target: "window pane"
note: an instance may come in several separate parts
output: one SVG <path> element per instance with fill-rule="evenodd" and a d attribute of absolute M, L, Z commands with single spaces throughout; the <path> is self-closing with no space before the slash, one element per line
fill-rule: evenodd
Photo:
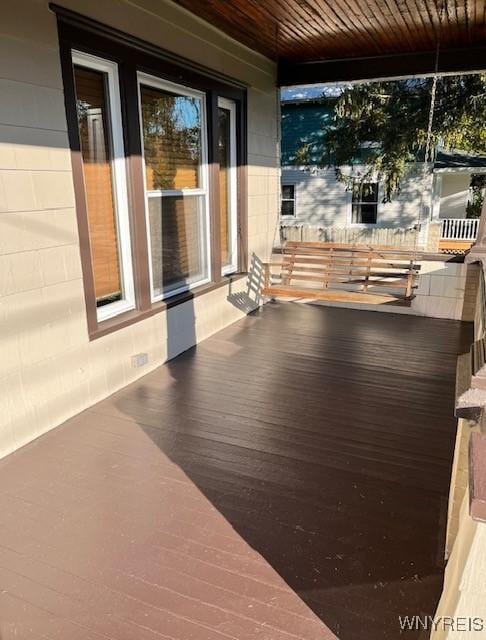
<path fill-rule="evenodd" d="M 377 204 L 355 204 L 352 208 L 352 219 L 353 223 L 360 224 L 376 224 L 377 216 Z"/>
<path fill-rule="evenodd" d="M 378 196 L 378 187 L 377 183 L 366 183 L 363 185 L 362 196 L 362 202 L 377 202 Z"/>
<path fill-rule="evenodd" d="M 357 203 L 362 202 L 371 202 L 376 203 L 378 200 L 378 183 L 356 183 L 353 187 L 353 201 Z"/>
<path fill-rule="evenodd" d="M 153 285 L 153 295 L 158 296 L 168 291 L 194 283 L 206 278 L 208 273 L 206 257 L 205 201 L 203 196 L 188 196 L 157 196 L 148 198 L 149 221 Z"/>
<path fill-rule="evenodd" d="M 232 167 L 231 112 L 227 109 L 219 108 L 219 136 L 218 143 L 220 174 L 219 178 L 220 190 L 220 227 L 221 249 L 221 262 L 223 267 L 233 264 L 232 247 L 233 236 L 232 195 L 232 175 L 231 171 Z"/>
<path fill-rule="evenodd" d="M 294 199 L 294 185 L 283 185 L 282 188 L 282 198 L 285 199 Z"/>
<path fill-rule="evenodd" d="M 175 190 L 201 187 L 199 167 L 201 160 L 201 102 L 199 98 L 180 95 L 156 88 L 140 85 L 141 95 L 142 130 L 146 175 L 146 187 L 147 191 L 158 190 Z"/>
<path fill-rule="evenodd" d="M 364 224 L 375 224 L 377 217 L 376 212 L 377 214 L 377 209 L 376 204 L 360 204 L 361 210 L 361 222 Z"/>
<path fill-rule="evenodd" d="M 112 151 L 107 77 L 106 73 L 76 66 L 74 72 L 79 130 L 87 205 L 95 291 L 97 307 L 123 298 L 123 289 L 117 228 L 113 179 L 111 164 L 112 158 Z"/>
<path fill-rule="evenodd" d="M 294 201 L 292 200 L 284 200 L 286 201 L 282 201 L 282 204 L 281 215 L 285 216 L 286 215 L 294 215 Z"/>

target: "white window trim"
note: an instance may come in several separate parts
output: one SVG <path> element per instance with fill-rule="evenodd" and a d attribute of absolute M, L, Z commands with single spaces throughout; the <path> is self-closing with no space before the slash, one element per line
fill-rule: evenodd
<path fill-rule="evenodd" d="M 78 51 L 72 49 L 72 64 L 106 73 L 108 84 L 108 102 L 111 131 L 112 159 L 110 164 L 112 173 L 114 203 L 120 265 L 120 273 L 124 298 L 97 308 L 97 320 L 101 322 L 135 308 L 135 296 L 133 272 L 127 185 L 120 93 L 119 88 L 118 65 L 111 61 Z"/>
<path fill-rule="evenodd" d="M 164 300 L 207 283 L 211 282 L 210 229 L 209 201 L 208 188 L 208 151 L 206 105 L 206 94 L 202 92 L 141 72 L 137 72 L 137 84 L 140 132 L 141 136 L 143 181 L 145 198 L 145 209 L 147 237 L 151 301 L 156 302 Z M 168 190 L 147 190 L 143 137 L 143 130 L 141 100 L 141 84 L 186 96 L 200 99 L 201 103 L 201 162 L 199 175 L 201 187 L 194 189 Z M 154 295 L 152 260 L 148 201 L 150 197 L 176 196 L 174 195 L 202 196 L 204 200 L 204 218 L 200 222 L 205 224 L 207 277 L 192 283 Z"/>
<path fill-rule="evenodd" d="M 220 97 L 218 99 L 218 107 L 229 111 L 230 115 L 230 180 L 229 184 L 230 188 L 230 236 L 231 240 L 230 245 L 230 263 L 222 266 L 222 275 L 227 275 L 234 273 L 238 270 L 238 211 L 237 188 L 237 151 L 236 146 L 237 142 L 236 129 L 236 102 Z"/>
<path fill-rule="evenodd" d="M 281 205 L 285 201 L 290 201 L 294 203 L 293 209 L 294 213 L 292 214 L 280 214 L 280 217 L 284 219 L 297 219 L 296 199 L 297 201 L 296 187 L 296 183 L 292 182 L 282 182 L 281 187 Z M 283 188 L 288 186 L 293 187 L 294 191 L 294 198 L 282 198 Z M 282 205 L 279 210 L 282 211 Z"/>
<path fill-rule="evenodd" d="M 376 203 L 364 202 L 354 202 L 352 192 L 351 193 L 351 199 L 349 211 L 349 216 L 348 227 L 359 228 L 370 228 L 379 226 L 378 218 L 379 214 L 380 190 L 380 183 L 376 181 L 370 181 L 365 184 L 377 184 L 377 199 Z M 372 223 L 365 223 L 353 222 L 353 204 L 376 204 L 376 222 Z"/>

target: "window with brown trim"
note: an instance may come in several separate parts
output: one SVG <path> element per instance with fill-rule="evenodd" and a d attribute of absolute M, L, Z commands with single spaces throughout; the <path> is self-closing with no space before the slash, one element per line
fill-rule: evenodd
<path fill-rule="evenodd" d="M 196 68 L 190 63 L 140 41 L 61 8 L 53 7 L 57 13 L 69 138 L 71 149 L 89 333 L 92 338 L 157 312 L 224 283 L 226 274 L 246 271 L 246 95 L 244 89 Z"/>
<path fill-rule="evenodd" d="M 135 306 L 128 211 L 128 204 L 123 141 L 117 65 L 97 57 L 73 51 L 73 66 L 79 134 L 82 160 L 86 208 L 90 239 L 91 260 L 98 320 L 103 320 L 131 309 Z"/>

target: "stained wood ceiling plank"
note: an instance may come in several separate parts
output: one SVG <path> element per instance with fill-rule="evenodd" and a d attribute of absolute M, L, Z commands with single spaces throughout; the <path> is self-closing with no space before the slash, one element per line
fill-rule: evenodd
<path fill-rule="evenodd" d="M 341 51 L 346 50 L 345 45 L 350 50 L 354 50 L 357 41 L 368 45 L 368 38 L 362 33 L 356 34 L 352 34 L 342 15 L 341 15 L 334 9 L 333 4 L 324 3 L 319 0 L 307 0 L 307 4 L 317 12 L 322 12 L 326 21 L 320 20 L 323 27 L 322 33 L 325 33 L 326 25 L 333 24 L 339 38 L 341 47 L 340 48 Z M 343 41 L 346 40 L 347 44 Z"/>
<path fill-rule="evenodd" d="M 356 20 L 358 28 L 353 28 L 347 17 L 354 11 L 348 7 L 345 0 L 341 0 L 337 3 L 327 0 L 316 0 L 316 4 L 325 12 L 327 16 L 331 15 L 336 17 L 340 22 L 342 31 L 346 34 L 347 39 L 349 43 L 346 47 L 341 47 L 341 54 L 346 56 L 346 51 L 351 51 L 358 52 L 363 48 L 372 48 L 375 52 L 379 52 L 379 47 L 363 24 L 361 20 Z"/>
<path fill-rule="evenodd" d="M 410 15 L 408 20 L 403 16 L 404 21 L 408 24 L 411 33 L 412 43 L 412 51 L 416 44 L 417 34 L 420 33 L 424 42 L 423 47 L 424 50 L 431 50 L 436 46 L 437 38 L 436 30 L 433 16 L 427 10 L 428 1 L 418 0 L 395 0 L 397 3 L 402 1 Z M 433 0 L 433 4 L 435 5 L 435 0 Z"/>
<path fill-rule="evenodd" d="M 285 26 L 288 30 L 295 34 L 296 38 L 300 39 L 302 45 L 310 52 L 314 55 L 320 56 L 320 49 L 313 44 L 319 39 L 320 33 L 319 29 L 313 26 L 312 21 L 312 17 L 301 10 L 299 6 L 292 3 L 284 3 L 272 0 L 267 0 L 268 7 L 271 7 L 272 11 L 282 16 L 280 24 Z"/>
<path fill-rule="evenodd" d="M 383 46 L 382 40 L 388 38 L 386 31 L 383 31 L 379 22 L 376 18 L 369 18 L 373 11 L 363 12 L 364 7 L 354 0 L 341 0 L 346 6 L 348 11 L 353 15 L 354 23 L 358 28 L 360 33 L 366 34 L 369 44 L 370 49 L 372 48 L 374 54 L 378 54 L 383 53 L 390 44 Z M 356 29 L 353 33 L 356 34 Z"/>
<path fill-rule="evenodd" d="M 175 0 L 181 5 L 248 46 L 270 57 L 295 62 L 372 57 L 382 55 L 431 52 L 435 47 L 439 30 L 439 0 L 204 0 Z M 441 49 L 473 47 L 480 45 L 486 39 L 486 0 L 445 0 L 441 29 Z"/>
<path fill-rule="evenodd" d="M 322 33 L 327 32 L 332 40 L 334 44 L 342 45 L 342 37 L 349 39 L 349 44 L 351 44 L 349 32 L 335 22 L 330 14 L 326 13 L 327 22 L 322 19 L 323 7 L 316 6 L 317 3 L 307 1 L 305 5 L 301 5 L 300 9 L 305 16 L 305 19 L 310 21 L 315 25 L 312 31 L 312 36 L 317 39 L 322 37 Z"/>
<path fill-rule="evenodd" d="M 385 0 L 369 0 L 370 7 L 374 16 L 379 17 L 376 24 L 380 27 L 378 31 L 384 34 L 388 43 L 387 50 L 393 49 L 396 50 L 397 44 L 397 34 L 400 34 L 400 40 L 404 39 L 408 41 L 409 37 L 405 22 L 403 21 L 400 13 L 396 9 L 393 2 L 388 2 Z M 390 7 L 390 4 L 393 8 L 393 11 Z"/>
<path fill-rule="evenodd" d="M 388 42 L 391 42 L 391 46 L 386 50 L 396 50 L 396 34 L 400 33 L 404 39 L 408 42 L 409 46 L 413 46 L 413 42 L 406 22 L 396 4 L 393 0 L 369 0 L 377 10 L 375 14 L 382 16 L 382 21 L 380 25 L 384 34 L 386 33 Z"/>

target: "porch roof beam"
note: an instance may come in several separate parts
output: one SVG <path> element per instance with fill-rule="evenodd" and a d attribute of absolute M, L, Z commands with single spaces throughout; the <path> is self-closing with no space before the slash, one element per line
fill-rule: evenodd
<path fill-rule="evenodd" d="M 280 60 L 278 70 L 278 86 L 304 85 L 331 82 L 378 79 L 430 74 L 434 72 L 435 60 L 435 51 L 400 54 L 333 60 L 325 60 L 297 63 Z M 478 45 L 466 48 L 441 50 L 439 61 L 439 73 L 449 73 L 477 72 L 486 69 L 486 46 Z"/>

